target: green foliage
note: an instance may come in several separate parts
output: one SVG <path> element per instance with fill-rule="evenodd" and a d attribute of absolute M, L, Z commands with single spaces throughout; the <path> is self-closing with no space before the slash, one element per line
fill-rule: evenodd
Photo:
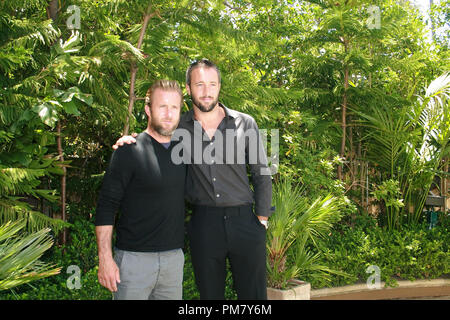
<path fill-rule="evenodd" d="M 386 213 L 388 217 L 388 227 L 399 227 L 401 221 L 396 219 L 406 215 L 409 223 L 418 223 L 423 211 L 425 200 L 434 178 L 438 174 L 449 151 L 448 144 L 450 137 L 449 121 L 450 111 L 448 98 L 450 91 L 450 78 L 449 74 L 444 74 L 431 82 L 424 95 L 411 105 L 406 105 L 398 110 L 373 107 L 370 114 L 358 112 L 371 129 L 365 139 L 368 152 L 368 160 L 379 168 L 382 172 L 382 179 L 390 179 L 383 182 L 382 188 L 374 193 L 381 199 L 385 201 Z M 389 195 L 386 189 L 395 180 L 397 182 L 399 190 Z M 405 206 L 394 205 L 390 200 L 404 200 Z"/>
<path fill-rule="evenodd" d="M 400 199 L 402 195 L 400 191 L 399 182 L 391 179 L 383 182 L 373 193 L 375 199 L 379 201 L 383 201 L 386 209 L 386 220 L 385 224 L 389 230 L 399 226 L 401 222 L 400 210 L 404 207 L 403 199 Z"/>
<path fill-rule="evenodd" d="M 274 214 L 271 218 L 271 225 L 268 231 L 267 243 L 268 255 L 267 263 L 268 279 L 268 286 L 285 289 L 288 285 L 289 280 L 298 278 L 307 274 L 311 277 L 327 280 L 329 274 L 336 272 L 324 265 L 318 264 L 319 253 L 313 254 L 308 246 L 310 244 L 316 245 L 319 238 L 324 237 L 334 224 L 342 217 L 342 203 L 336 198 L 330 195 L 323 198 L 319 197 L 311 205 L 308 198 L 304 197 L 302 188 L 297 185 L 293 185 L 292 179 L 284 179 L 274 186 L 273 196 Z M 289 256 L 293 256 L 293 261 L 290 261 Z"/>
<path fill-rule="evenodd" d="M 336 178 L 336 166 L 342 162 L 336 152 L 330 146 L 333 140 L 333 136 L 330 132 L 330 128 L 334 127 L 327 120 L 323 120 L 307 111 L 290 111 L 287 117 L 282 114 L 279 115 L 280 119 L 278 123 L 283 128 L 280 137 L 280 165 L 279 170 L 280 176 L 290 176 L 303 185 L 305 194 L 308 198 L 313 198 L 319 195 L 324 196 L 330 193 L 345 201 L 344 192 L 344 186 L 341 181 Z"/>
<path fill-rule="evenodd" d="M 0 226 L 0 291 L 12 288 L 39 279 L 58 274 L 61 268 L 57 268 L 53 265 L 43 263 L 38 260 L 46 250 L 52 246 L 53 242 L 52 238 L 48 234 L 51 229 L 45 229 L 29 234 L 19 233 L 26 225 L 26 220 L 18 220 L 13 223 L 9 222 Z"/>
<path fill-rule="evenodd" d="M 0 223 L 5 223 L 17 220 L 25 220 L 28 231 L 36 231 L 46 227 L 52 227 L 55 231 L 59 231 L 66 225 L 64 222 L 50 218 L 44 214 L 35 210 L 28 204 L 22 200 L 22 196 L 27 196 L 42 197 L 50 201 L 55 201 L 54 195 L 46 190 L 37 189 L 40 183 L 39 178 L 43 176 L 45 171 L 40 169 L 2 168 L 0 165 Z"/>
<path fill-rule="evenodd" d="M 336 270 L 340 270 L 351 276 L 346 278 L 339 275 L 330 274 L 330 280 L 334 287 L 362 282 L 365 283 L 369 275 L 365 272 L 368 266 L 375 265 L 379 267 L 381 272 L 381 281 L 385 282 L 387 286 L 395 286 L 398 280 L 431 279 L 448 276 L 450 269 L 450 254 L 448 250 L 449 236 L 448 221 L 430 230 L 426 224 L 406 226 L 400 230 L 389 230 L 377 227 L 375 218 L 370 217 L 360 217 L 355 223 L 353 227 L 344 224 L 332 231 L 331 237 L 320 239 L 318 246 L 323 250 L 320 262 Z M 316 288 L 330 286 L 324 282 L 314 280 L 311 285 Z"/>
<path fill-rule="evenodd" d="M 0 299 L 11 300 L 112 300 L 112 294 L 98 283 L 97 274 L 98 266 L 86 272 L 82 272 L 80 276 L 81 285 L 81 289 L 68 289 L 67 282 L 72 274 L 66 273 L 64 268 L 62 269 L 62 273 L 56 276 L 47 279 L 39 280 L 28 286 L 24 286 L 14 290 L 7 292 L 3 295 L 0 295 Z"/>
<path fill-rule="evenodd" d="M 112 152 L 111 146 L 120 135 L 128 113 L 131 65 L 137 66 L 135 89 L 136 101 L 130 121 L 130 132 L 145 129 L 147 119 L 142 98 L 151 83 L 158 78 L 176 79 L 183 85 L 186 67 L 195 59 L 206 57 L 219 64 L 223 77 L 221 100 L 228 106 L 248 113 L 256 119 L 260 128 L 280 130 L 279 174 L 273 178 L 276 183 L 288 176 L 304 187 L 302 195 L 308 205 L 331 194 L 336 199 L 341 215 L 354 217 L 356 206 L 365 209 L 359 195 L 366 191 L 361 184 L 363 178 L 368 178 L 382 204 L 381 223 L 388 208 L 396 208 L 390 216 L 399 216 L 397 226 L 406 221 L 417 224 L 421 219 L 424 200 L 435 175 L 445 175 L 443 168 L 448 157 L 449 67 L 448 32 L 435 32 L 431 45 L 427 41 L 424 21 L 409 1 L 378 0 L 374 1 L 251 1 L 204 1 L 88 0 L 58 1 L 59 8 L 55 21 L 49 20 L 47 14 L 48 1 L 38 0 L 1 1 L 0 15 L 0 221 L 26 219 L 28 231 L 50 226 L 56 233 L 64 226 L 38 210 L 51 203 L 58 211 L 56 199 L 60 187 L 59 176 L 67 168 L 68 220 L 77 224 L 68 231 L 69 247 L 54 249 L 48 259 L 62 262 L 65 268 L 72 264 L 79 265 L 83 271 L 83 290 L 68 290 L 65 285 L 66 274 L 41 280 L 36 291 L 22 291 L 29 298 L 110 298 L 110 294 L 98 285 L 95 274 L 96 257 L 92 226 L 86 224 L 94 207 L 101 178 Z M 303 270 L 312 270 L 316 264 L 343 271 L 321 261 L 310 238 L 307 244 L 288 250 L 285 265 L 304 265 Z M 436 30 L 448 27 L 448 0 L 433 7 L 431 12 Z M 66 22 L 72 13 L 67 10 L 70 4 L 80 7 L 81 30 L 74 31 L 67 28 Z M 369 5 L 379 6 L 381 15 L 380 28 L 368 28 Z M 186 297 L 199 297 L 193 285 L 192 270 L 186 267 Z M 144 14 L 151 12 L 151 17 L 139 51 L 137 47 Z M 347 104 L 347 128 L 343 132 L 341 126 L 344 98 Z M 233 298 L 232 279 L 227 275 L 227 298 Z M 344 179 L 336 179 L 336 166 L 344 166 Z M 344 154 L 339 157 L 343 133 L 347 135 Z M 57 143 L 59 137 L 65 161 L 60 161 Z M 362 261 L 347 259 L 351 271 Z M 303 279 L 324 272 L 298 273 Z M 325 272 L 333 283 L 341 277 Z M 364 177 L 361 168 L 368 164 L 368 177 Z M 397 180 L 400 194 L 389 184 Z M 362 244 L 358 231 L 352 241 Z M 327 279 L 319 277 L 312 282 L 325 283 Z M 40 208 L 30 204 L 31 200 L 41 202 Z M 58 124 L 63 131 L 60 137 L 55 129 Z M 57 291 L 67 289 L 60 297 Z M 400 209 L 399 199 L 406 205 Z"/>

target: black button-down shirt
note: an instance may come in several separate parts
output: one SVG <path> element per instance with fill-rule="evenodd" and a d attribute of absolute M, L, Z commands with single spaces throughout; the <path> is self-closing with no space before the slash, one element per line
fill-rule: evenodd
<path fill-rule="evenodd" d="M 183 150 L 183 162 L 189 163 L 185 193 L 188 200 L 195 205 L 222 207 L 248 205 L 256 204 L 254 208 L 256 215 L 271 216 L 271 207 L 272 189 L 270 171 L 268 167 L 267 158 L 257 124 L 251 116 L 228 108 L 219 103 L 225 112 L 225 116 L 215 132 L 214 136 L 210 139 L 198 121 L 194 119 L 193 109 L 182 116 L 178 127 L 171 140 L 182 140 Z M 249 169 L 253 190 L 251 188 L 247 168 Z"/>

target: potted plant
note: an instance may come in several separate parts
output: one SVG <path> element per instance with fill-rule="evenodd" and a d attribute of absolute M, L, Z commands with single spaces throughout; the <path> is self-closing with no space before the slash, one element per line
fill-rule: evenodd
<path fill-rule="evenodd" d="M 331 270 L 327 267 L 317 263 L 321 253 L 314 254 L 309 248 L 310 244 L 316 245 L 316 238 L 328 234 L 333 224 L 341 218 L 342 200 L 331 195 L 317 198 L 311 205 L 304 195 L 304 190 L 301 186 L 293 185 L 291 179 L 285 178 L 273 187 L 273 203 L 275 207 L 275 213 L 271 218 L 267 242 L 268 299 L 299 300 L 310 300 L 310 284 L 297 278 L 307 274 L 312 277 L 320 277 L 325 280 L 328 273 L 344 273 Z"/>

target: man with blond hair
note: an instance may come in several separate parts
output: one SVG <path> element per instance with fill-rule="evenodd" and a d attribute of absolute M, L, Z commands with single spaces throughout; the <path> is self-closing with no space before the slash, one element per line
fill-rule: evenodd
<path fill-rule="evenodd" d="M 157 80 L 147 92 L 145 111 L 148 117 L 148 125 L 146 130 L 137 136 L 135 144 L 125 146 L 114 151 L 100 191 L 96 214 L 96 230 L 99 259 L 98 277 L 100 284 L 113 292 L 115 300 L 138 300 L 151 299 L 178 300 L 182 299 L 182 288 L 184 257 L 182 250 L 184 243 L 184 190 L 186 171 L 186 164 L 174 164 L 171 160 L 171 151 L 175 143 L 171 142 L 172 133 L 178 126 L 183 98 L 182 91 L 176 81 Z M 112 242 L 113 226 L 116 225 L 116 239 L 113 258 Z M 120 214 L 116 224 L 115 219 L 117 210 Z"/>

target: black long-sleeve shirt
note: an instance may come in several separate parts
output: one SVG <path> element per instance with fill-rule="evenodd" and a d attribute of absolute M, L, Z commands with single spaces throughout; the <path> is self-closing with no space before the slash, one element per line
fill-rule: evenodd
<path fill-rule="evenodd" d="M 171 160 L 171 153 L 174 143 L 167 149 L 145 132 L 138 135 L 136 144 L 126 145 L 114 151 L 100 191 L 96 213 L 95 225 L 114 225 L 116 212 L 120 211 L 119 219 L 117 224 L 116 247 L 123 250 L 143 252 L 164 251 L 184 247 L 184 192 L 186 173 L 186 164 L 174 164 Z"/>
<path fill-rule="evenodd" d="M 198 121 L 194 119 L 193 109 L 182 116 L 178 128 L 171 139 L 182 141 L 184 150 L 184 162 L 189 163 L 186 190 L 186 198 L 195 205 L 219 207 L 250 205 L 254 204 L 255 214 L 267 217 L 271 215 L 272 186 L 270 173 L 266 156 L 257 124 L 251 116 L 228 108 L 223 105 L 219 104 L 225 110 L 225 117 L 219 125 L 214 136 L 210 139 Z M 250 183 L 246 170 L 249 169 L 253 191 L 251 190 Z"/>

